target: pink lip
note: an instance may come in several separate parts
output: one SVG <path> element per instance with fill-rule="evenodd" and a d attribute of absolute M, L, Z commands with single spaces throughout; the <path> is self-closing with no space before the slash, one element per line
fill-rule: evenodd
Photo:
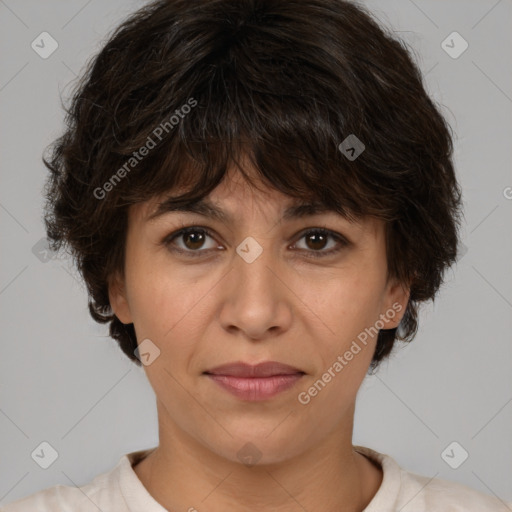
<path fill-rule="evenodd" d="M 211 379 L 223 388 L 239 398 L 250 401 L 255 401 L 268 399 L 293 386 L 304 374 L 304 372 L 294 367 L 273 361 L 269 361 L 255 365 L 251 365 L 241 362 L 226 364 L 204 372 Z"/>

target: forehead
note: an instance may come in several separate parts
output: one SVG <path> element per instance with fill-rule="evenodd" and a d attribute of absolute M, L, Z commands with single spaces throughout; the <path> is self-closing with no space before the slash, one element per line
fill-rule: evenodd
<path fill-rule="evenodd" d="M 262 183 L 261 179 L 256 179 L 256 187 L 247 181 L 242 174 L 231 169 L 221 183 L 205 197 L 198 199 L 183 201 L 175 199 L 185 190 L 181 189 L 163 195 L 150 201 L 145 210 L 146 220 L 150 222 L 162 215 L 174 211 L 180 211 L 200 214 L 224 222 L 234 223 L 235 217 L 245 216 L 250 213 L 264 214 L 279 213 L 285 210 L 282 216 L 286 219 L 328 210 L 328 206 L 317 200 L 298 199 L 287 195 L 276 189 Z M 250 173 L 252 180 L 255 174 Z"/>
<path fill-rule="evenodd" d="M 255 218 L 262 219 L 272 224 L 310 218 L 332 218 L 354 230 L 370 233 L 375 233 L 382 229 L 383 221 L 372 216 L 358 217 L 347 215 L 310 194 L 310 198 L 298 198 L 287 195 L 276 189 L 259 183 L 255 188 L 236 173 L 228 176 L 209 194 L 201 198 L 186 200 L 180 199 L 179 195 L 186 191 L 182 186 L 154 197 L 145 202 L 132 205 L 130 209 L 130 224 L 136 223 L 142 227 L 155 225 L 176 214 L 192 214 L 233 226 Z"/>

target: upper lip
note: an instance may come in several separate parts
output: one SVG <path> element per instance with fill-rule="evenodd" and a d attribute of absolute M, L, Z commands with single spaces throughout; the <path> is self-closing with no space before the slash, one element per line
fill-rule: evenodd
<path fill-rule="evenodd" d="M 239 377 L 266 377 L 280 375 L 284 375 L 303 374 L 304 372 L 292 366 L 274 361 L 267 361 L 254 365 L 249 364 L 241 361 L 237 361 L 219 366 L 203 372 L 207 374 L 224 375 Z"/>

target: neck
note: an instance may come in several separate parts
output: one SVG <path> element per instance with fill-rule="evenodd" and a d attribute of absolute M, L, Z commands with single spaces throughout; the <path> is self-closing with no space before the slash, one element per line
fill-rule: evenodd
<path fill-rule="evenodd" d="M 160 445 L 133 468 L 136 474 L 151 495 L 167 510 L 175 512 L 179 510 L 222 512 L 226 510 L 270 512 L 293 512 L 300 507 L 306 510 L 337 510 L 345 512 L 361 512 L 368 505 L 380 486 L 382 479 L 382 470 L 365 457 L 354 450 L 351 442 L 352 428 L 336 430 L 319 444 L 290 458 L 267 463 L 250 465 L 224 457 L 198 441 L 167 418 L 159 423 Z M 166 417 L 159 413 L 159 419 Z"/>

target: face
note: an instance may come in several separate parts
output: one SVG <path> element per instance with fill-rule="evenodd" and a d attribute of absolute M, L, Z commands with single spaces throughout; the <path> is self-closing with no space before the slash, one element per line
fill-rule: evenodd
<path fill-rule="evenodd" d="M 299 454 L 327 437 L 352 428 L 355 397 L 369 366 L 376 343 L 378 329 L 396 327 L 405 310 L 408 294 L 401 286 L 388 280 L 383 222 L 371 218 L 352 223 L 330 210 L 307 216 L 282 218 L 284 211 L 295 203 L 294 199 L 270 188 L 263 192 L 252 189 L 239 173 L 232 172 L 206 199 L 229 216 L 226 220 L 189 212 L 171 211 L 148 221 L 160 198 L 130 207 L 124 276 L 110 286 L 111 305 L 121 322 L 134 324 L 139 345 L 145 340 L 150 362 L 144 369 L 157 397 L 160 424 L 179 432 L 186 432 L 206 449 L 236 462 L 240 449 L 250 442 L 257 447 L 262 462 L 278 462 Z M 213 376 L 206 373 L 225 363 L 244 362 L 251 365 L 272 360 L 295 368 L 288 376 L 260 378 L 250 394 L 246 391 L 250 379 L 230 376 Z M 175 236 L 184 227 L 194 227 L 187 233 Z M 225 384 L 246 390 L 238 394 Z"/>

